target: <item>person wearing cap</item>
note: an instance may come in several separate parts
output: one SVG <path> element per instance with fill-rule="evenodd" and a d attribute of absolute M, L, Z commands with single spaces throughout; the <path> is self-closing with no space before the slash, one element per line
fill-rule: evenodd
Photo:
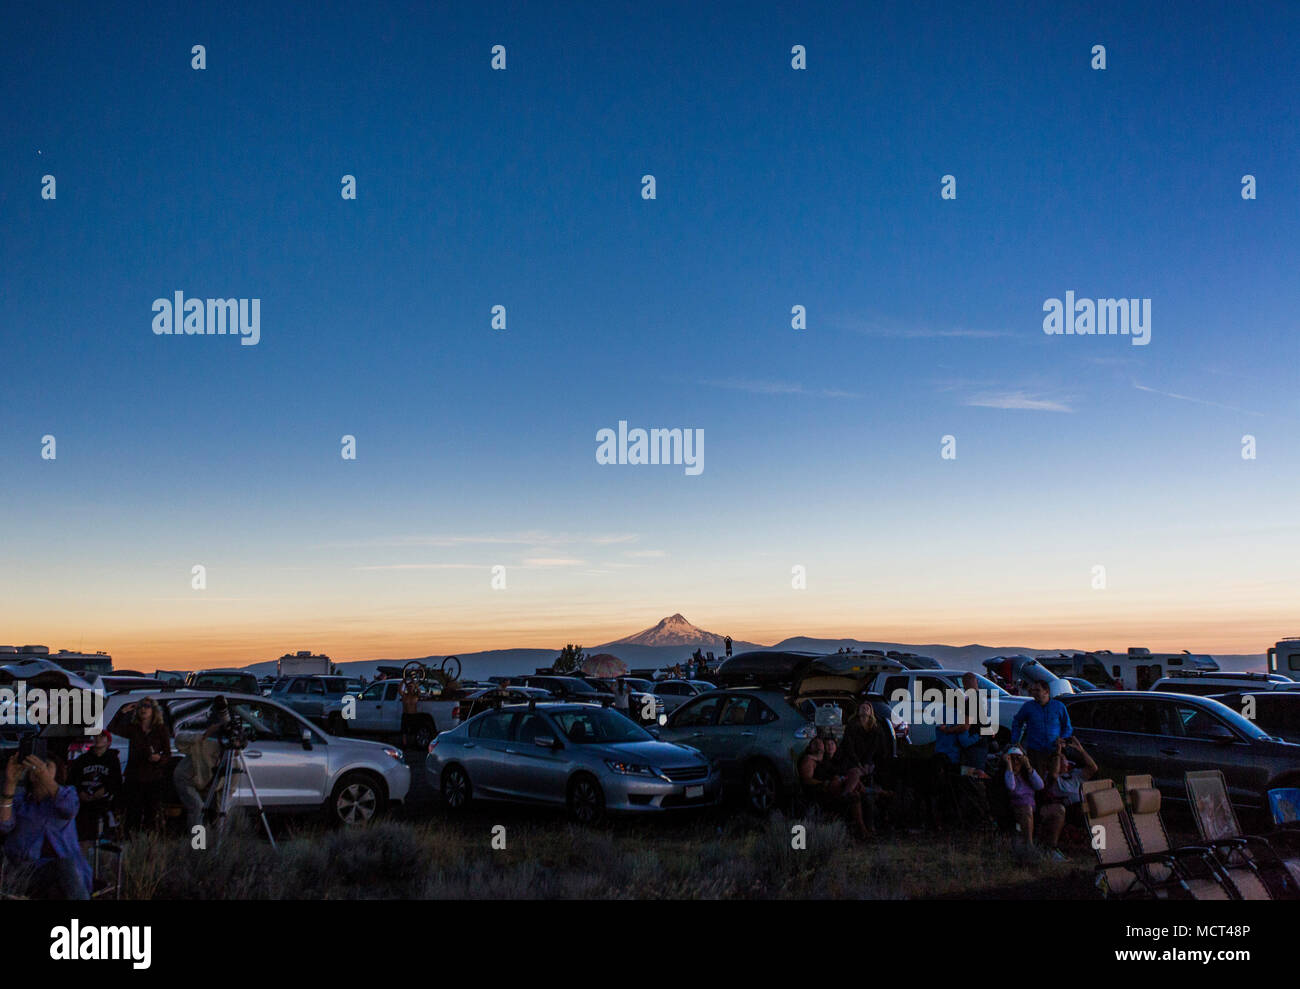
<path fill-rule="evenodd" d="M 80 807 L 77 816 L 77 830 L 81 841 L 95 841 L 105 825 L 112 827 L 114 822 L 112 815 L 122 788 L 122 771 L 119 755 L 112 747 L 112 734 L 105 729 L 97 735 L 91 748 L 73 761 L 69 771 L 68 784 L 76 789 L 80 800 Z"/>
<path fill-rule="evenodd" d="M 1043 789 L 1044 783 L 1038 772 L 1032 767 L 1023 749 L 1018 745 L 1012 745 L 1003 756 L 1005 769 L 1004 781 L 1013 818 L 1028 844 L 1033 845 L 1036 793 Z"/>

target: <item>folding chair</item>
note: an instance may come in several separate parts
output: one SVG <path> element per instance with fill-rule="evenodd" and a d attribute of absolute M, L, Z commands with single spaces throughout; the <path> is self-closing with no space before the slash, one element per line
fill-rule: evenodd
<path fill-rule="evenodd" d="M 1209 883 L 1186 875 L 1174 853 L 1168 851 L 1143 853 L 1135 845 L 1121 795 L 1110 779 L 1095 779 L 1084 783 L 1081 789 L 1085 819 L 1098 860 L 1095 870 L 1099 887 L 1104 895 L 1120 898 L 1143 897 L 1157 898 L 1226 899 L 1230 896 L 1221 884 Z M 1164 866 L 1157 875 L 1150 867 L 1154 865 Z"/>
<path fill-rule="evenodd" d="M 1234 862 L 1246 860 L 1251 862 L 1274 896 L 1290 898 L 1300 897 L 1300 856 L 1281 855 L 1272 842 L 1295 841 L 1300 834 L 1284 827 L 1268 836 L 1243 835 L 1221 771 L 1206 770 L 1185 773 L 1185 782 L 1189 802 L 1203 843 L 1212 848 L 1221 856 Z M 1270 805 L 1274 802 L 1270 792 Z"/>
<path fill-rule="evenodd" d="M 1218 855 L 1218 850 L 1208 844 L 1191 845 L 1173 848 L 1161 814 L 1162 794 L 1154 785 L 1152 776 L 1145 774 L 1125 777 L 1125 791 L 1128 804 L 1130 824 L 1142 852 L 1170 852 L 1181 859 L 1190 876 L 1195 875 L 1197 879 L 1220 884 L 1231 899 L 1273 899 L 1271 893 L 1261 879 L 1253 863 L 1240 861 L 1230 862 Z M 1163 865 L 1152 865 L 1153 874 L 1159 879 Z"/>

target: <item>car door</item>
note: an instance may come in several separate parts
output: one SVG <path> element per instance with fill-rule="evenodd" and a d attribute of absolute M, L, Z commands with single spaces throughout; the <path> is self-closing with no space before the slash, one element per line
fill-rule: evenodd
<path fill-rule="evenodd" d="M 563 748 L 544 748 L 535 744 L 538 737 L 548 737 L 560 744 L 565 743 L 557 728 L 542 712 L 526 711 L 518 714 L 511 728 L 511 738 L 504 750 L 500 778 L 503 791 L 521 799 L 553 803 L 564 803 L 566 796 L 569 760 Z"/>
<path fill-rule="evenodd" d="M 308 719 L 319 719 L 323 717 L 325 691 L 323 683 L 317 679 L 308 679 L 305 683 L 306 690 L 301 707 L 297 708 L 298 712 Z"/>
<path fill-rule="evenodd" d="M 711 760 L 719 753 L 717 733 L 717 718 L 727 694 L 710 694 L 690 701 L 683 705 L 669 718 L 668 723 L 659 733 L 662 740 L 675 742 L 696 748 Z"/>
<path fill-rule="evenodd" d="M 360 732 L 369 733 L 380 731 L 384 695 L 390 685 L 386 680 L 370 684 L 357 699 L 355 707 L 355 714 L 350 727 Z"/>
<path fill-rule="evenodd" d="M 1111 778 L 1121 784 L 1125 775 L 1137 773 L 1155 773 L 1156 747 L 1155 742 L 1159 727 L 1159 714 L 1154 707 L 1159 701 L 1142 698 L 1109 697 L 1078 700 L 1066 705 L 1074 733 L 1099 765 L 1099 776 Z"/>
<path fill-rule="evenodd" d="M 1186 801 L 1185 772 L 1218 768 L 1223 774 L 1231 802 L 1236 805 L 1258 806 L 1268 775 L 1268 769 L 1253 758 L 1253 744 L 1207 707 L 1173 698 L 1160 702 L 1168 731 L 1158 739 L 1158 752 L 1163 769 L 1156 781 L 1165 796 L 1171 799 Z"/>
<path fill-rule="evenodd" d="M 238 774 L 234 791 L 237 805 L 250 805 L 254 803 L 251 787 L 255 788 L 264 805 L 299 806 L 320 804 L 327 795 L 329 777 L 327 748 L 324 736 L 307 726 L 289 710 L 269 701 L 239 701 L 231 701 L 231 712 L 243 721 L 248 741 L 242 752 L 246 773 Z M 312 731 L 312 748 L 304 749 L 302 742 L 303 730 Z"/>
<path fill-rule="evenodd" d="M 506 749 L 511 747 L 513 725 L 518 713 L 514 711 L 499 711 L 482 715 L 468 726 L 466 740 L 461 747 L 461 759 L 474 791 L 487 796 L 507 796 Z"/>

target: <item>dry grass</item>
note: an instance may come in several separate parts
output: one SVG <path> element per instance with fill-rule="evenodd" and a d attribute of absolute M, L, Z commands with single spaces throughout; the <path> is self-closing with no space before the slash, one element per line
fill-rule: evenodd
<path fill-rule="evenodd" d="M 437 817 L 421 821 L 390 820 L 352 831 L 292 826 L 275 849 L 245 821 L 233 826 L 218 848 L 195 852 L 180 838 L 143 839 L 133 843 L 127 856 L 127 898 L 145 899 L 691 899 L 1008 897 L 1063 898 L 1091 895 L 1091 861 L 1052 862 L 1015 848 L 1001 835 L 917 835 L 886 837 L 866 845 L 855 844 L 839 820 L 701 820 L 656 826 L 661 822 L 586 829 L 561 821 L 475 815 L 461 822 Z M 792 849 L 791 825 L 807 825 L 807 849 Z M 506 825 L 507 848 L 491 849 L 493 823 Z"/>

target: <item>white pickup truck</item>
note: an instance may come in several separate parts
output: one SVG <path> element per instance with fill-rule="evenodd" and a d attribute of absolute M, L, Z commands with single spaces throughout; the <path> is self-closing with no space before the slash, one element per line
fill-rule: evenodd
<path fill-rule="evenodd" d="M 910 754 L 926 756 L 932 755 L 938 721 L 932 716 L 920 716 L 932 699 L 940 696 L 957 698 L 953 691 L 961 691 L 965 671 L 934 669 L 901 669 L 878 672 L 870 682 L 870 692 L 879 694 L 909 726 Z M 1012 722 L 1021 705 L 1029 701 L 1026 697 L 1014 696 L 985 676 L 973 672 L 977 682 L 978 700 L 989 716 L 988 724 L 997 726 L 989 736 L 1004 744 L 1009 740 Z M 905 693 L 909 699 L 900 705 L 897 700 Z"/>
<path fill-rule="evenodd" d="M 392 679 L 373 682 L 356 696 L 351 718 L 347 717 L 347 704 L 344 705 L 344 726 L 348 734 L 393 738 L 400 736 L 402 724 L 401 680 Z M 452 729 L 460 723 L 460 691 L 447 697 L 424 689 L 417 709 L 418 727 L 414 738 L 409 740 L 417 748 L 425 750 L 437 733 Z"/>

